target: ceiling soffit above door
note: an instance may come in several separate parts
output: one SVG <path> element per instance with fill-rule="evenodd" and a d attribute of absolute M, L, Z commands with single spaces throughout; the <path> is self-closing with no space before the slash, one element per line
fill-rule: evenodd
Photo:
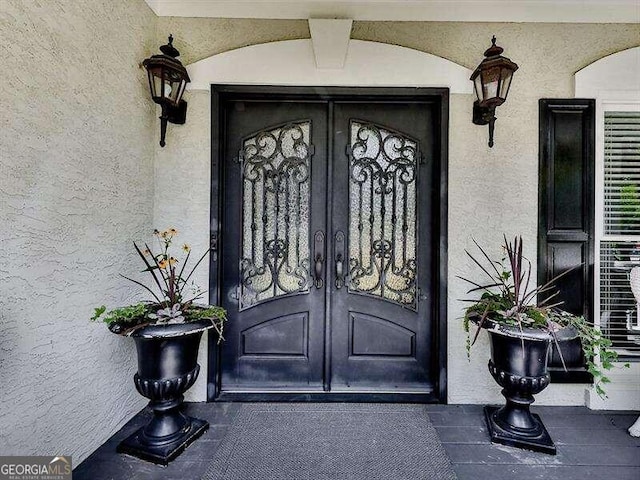
<path fill-rule="evenodd" d="M 537 22 L 560 23 L 640 23 L 640 11 L 635 0 L 421 0 L 376 0 L 372 1 L 358 0 L 341 1 L 311 0 L 256 1 L 220 0 L 145 0 L 157 16 L 228 18 L 306 19 L 313 18 L 346 18 L 369 21 L 450 21 L 473 22 Z"/>
<path fill-rule="evenodd" d="M 187 66 L 191 82 L 186 86 L 190 90 L 209 90 L 211 84 L 325 86 L 379 86 L 442 87 L 449 88 L 452 94 L 472 94 L 471 70 L 452 61 L 424 52 L 391 44 L 349 39 L 351 24 L 349 20 L 314 20 L 309 20 L 312 39 L 289 40 L 249 46 L 214 55 Z"/>

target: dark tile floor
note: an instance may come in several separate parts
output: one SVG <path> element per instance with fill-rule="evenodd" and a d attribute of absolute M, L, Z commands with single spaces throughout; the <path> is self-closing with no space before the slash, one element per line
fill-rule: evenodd
<path fill-rule="evenodd" d="M 636 416 L 630 412 L 612 412 L 592 411 L 582 407 L 539 407 L 531 409 L 540 415 L 557 445 L 558 454 L 553 456 L 490 444 L 481 406 L 471 405 L 426 405 L 426 410 L 439 433 L 445 449 L 451 460 L 459 480 L 509 480 L 513 479 L 542 480 L 640 480 L 640 439 L 630 437 L 625 430 L 635 421 Z M 116 444 L 149 420 L 151 414 L 146 409 L 136 416 L 73 471 L 74 480 L 157 480 L 161 479 L 182 480 L 199 479 L 205 471 L 214 451 L 218 447 L 241 404 L 236 403 L 186 404 L 186 413 L 209 421 L 211 428 L 169 466 L 164 468 L 115 452 Z"/>

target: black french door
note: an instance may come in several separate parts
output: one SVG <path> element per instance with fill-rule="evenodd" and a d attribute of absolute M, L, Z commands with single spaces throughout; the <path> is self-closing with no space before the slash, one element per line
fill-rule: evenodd
<path fill-rule="evenodd" d="M 428 91 L 418 98 L 393 95 L 388 90 L 364 96 L 342 90 L 337 94 L 303 94 L 282 89 L 272 95 L 241 90 L 215 96 L 213 106 L 220 116 L 220 183 L 213 183 L 212 211 L 220 214 L 219 256 L 212 256 L 212 283 L 229 318 L 224 342 L 210 360 L 210 387 L 220 398 L 241 399 L 305 398 L 327 400 L 370 399 L 438 401 L 444 398 L 443 254 L 442 124 L 447 93 Z M 212 230 L 216 227 L 217 216 L 212 214 Z"/>
<path fill-rule="evenodd" d="M 228 311 L 228 328 L 222 348 L 222 390 L 261 391 L 304 389 L 323 391 L 325 292 L 314 284 L 311 256 L 319 249 L 314 244 L 313 232 L 326 232 L 326 183 L 315 180 L 326 176 L 327 146 L 326 108 L 319 103 L 251 102 L 237 101 L 226 105 L 227 126 L 225 164 L 222 241 L 222 304 Z"/>

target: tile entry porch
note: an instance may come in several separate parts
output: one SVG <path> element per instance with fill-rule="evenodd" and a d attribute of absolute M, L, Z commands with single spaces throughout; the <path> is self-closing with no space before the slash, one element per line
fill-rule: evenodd
<path fill-rule="evenodd" d="M 558 448 L 558 455 L 552 456 L 489 443 L 481 405 L 424 405 L 425 412 L 430 418 L 452 463 L 459 480 L 506 480 L 518 478 L 549 480 L 599 480 L 607 478 L 613 480 L 635 480 L 640 478 L 640 439 L 629 436 L 626 429 L 635 421 L 635 412 L 593 411 L 583 407 L 533 407 L 533 411 L 541 416 Z M 221 402 L 217 403 L 195 403 L 185 404 L 186 413 L 207 420 L 210 424 L 209 430 L 166 468 L 114 452 L 118 443 L 149 420 L 150 410 L 144 409 L 76 468 L 73 473 L 74 480 L 188 480 L 201 478 L 242 404 Z"/>

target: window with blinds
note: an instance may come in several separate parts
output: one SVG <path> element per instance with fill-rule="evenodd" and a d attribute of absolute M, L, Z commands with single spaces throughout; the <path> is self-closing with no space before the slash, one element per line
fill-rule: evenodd
<path fill-rule="evenodd" d="M 604 179 L 604 207 L 605 235 L 640 235 L 640 112 L 605 112 Z"/>
<path fill-rule="evenodd" d="M 640 357 L 640 111 L 609 111 L 604 113 L 604 163 L 603 188 L 603 232 L 600 242 L 600 307 L 601 327 L 605 335 L 612 340 L 614 346 L 622 356 Z"/>

